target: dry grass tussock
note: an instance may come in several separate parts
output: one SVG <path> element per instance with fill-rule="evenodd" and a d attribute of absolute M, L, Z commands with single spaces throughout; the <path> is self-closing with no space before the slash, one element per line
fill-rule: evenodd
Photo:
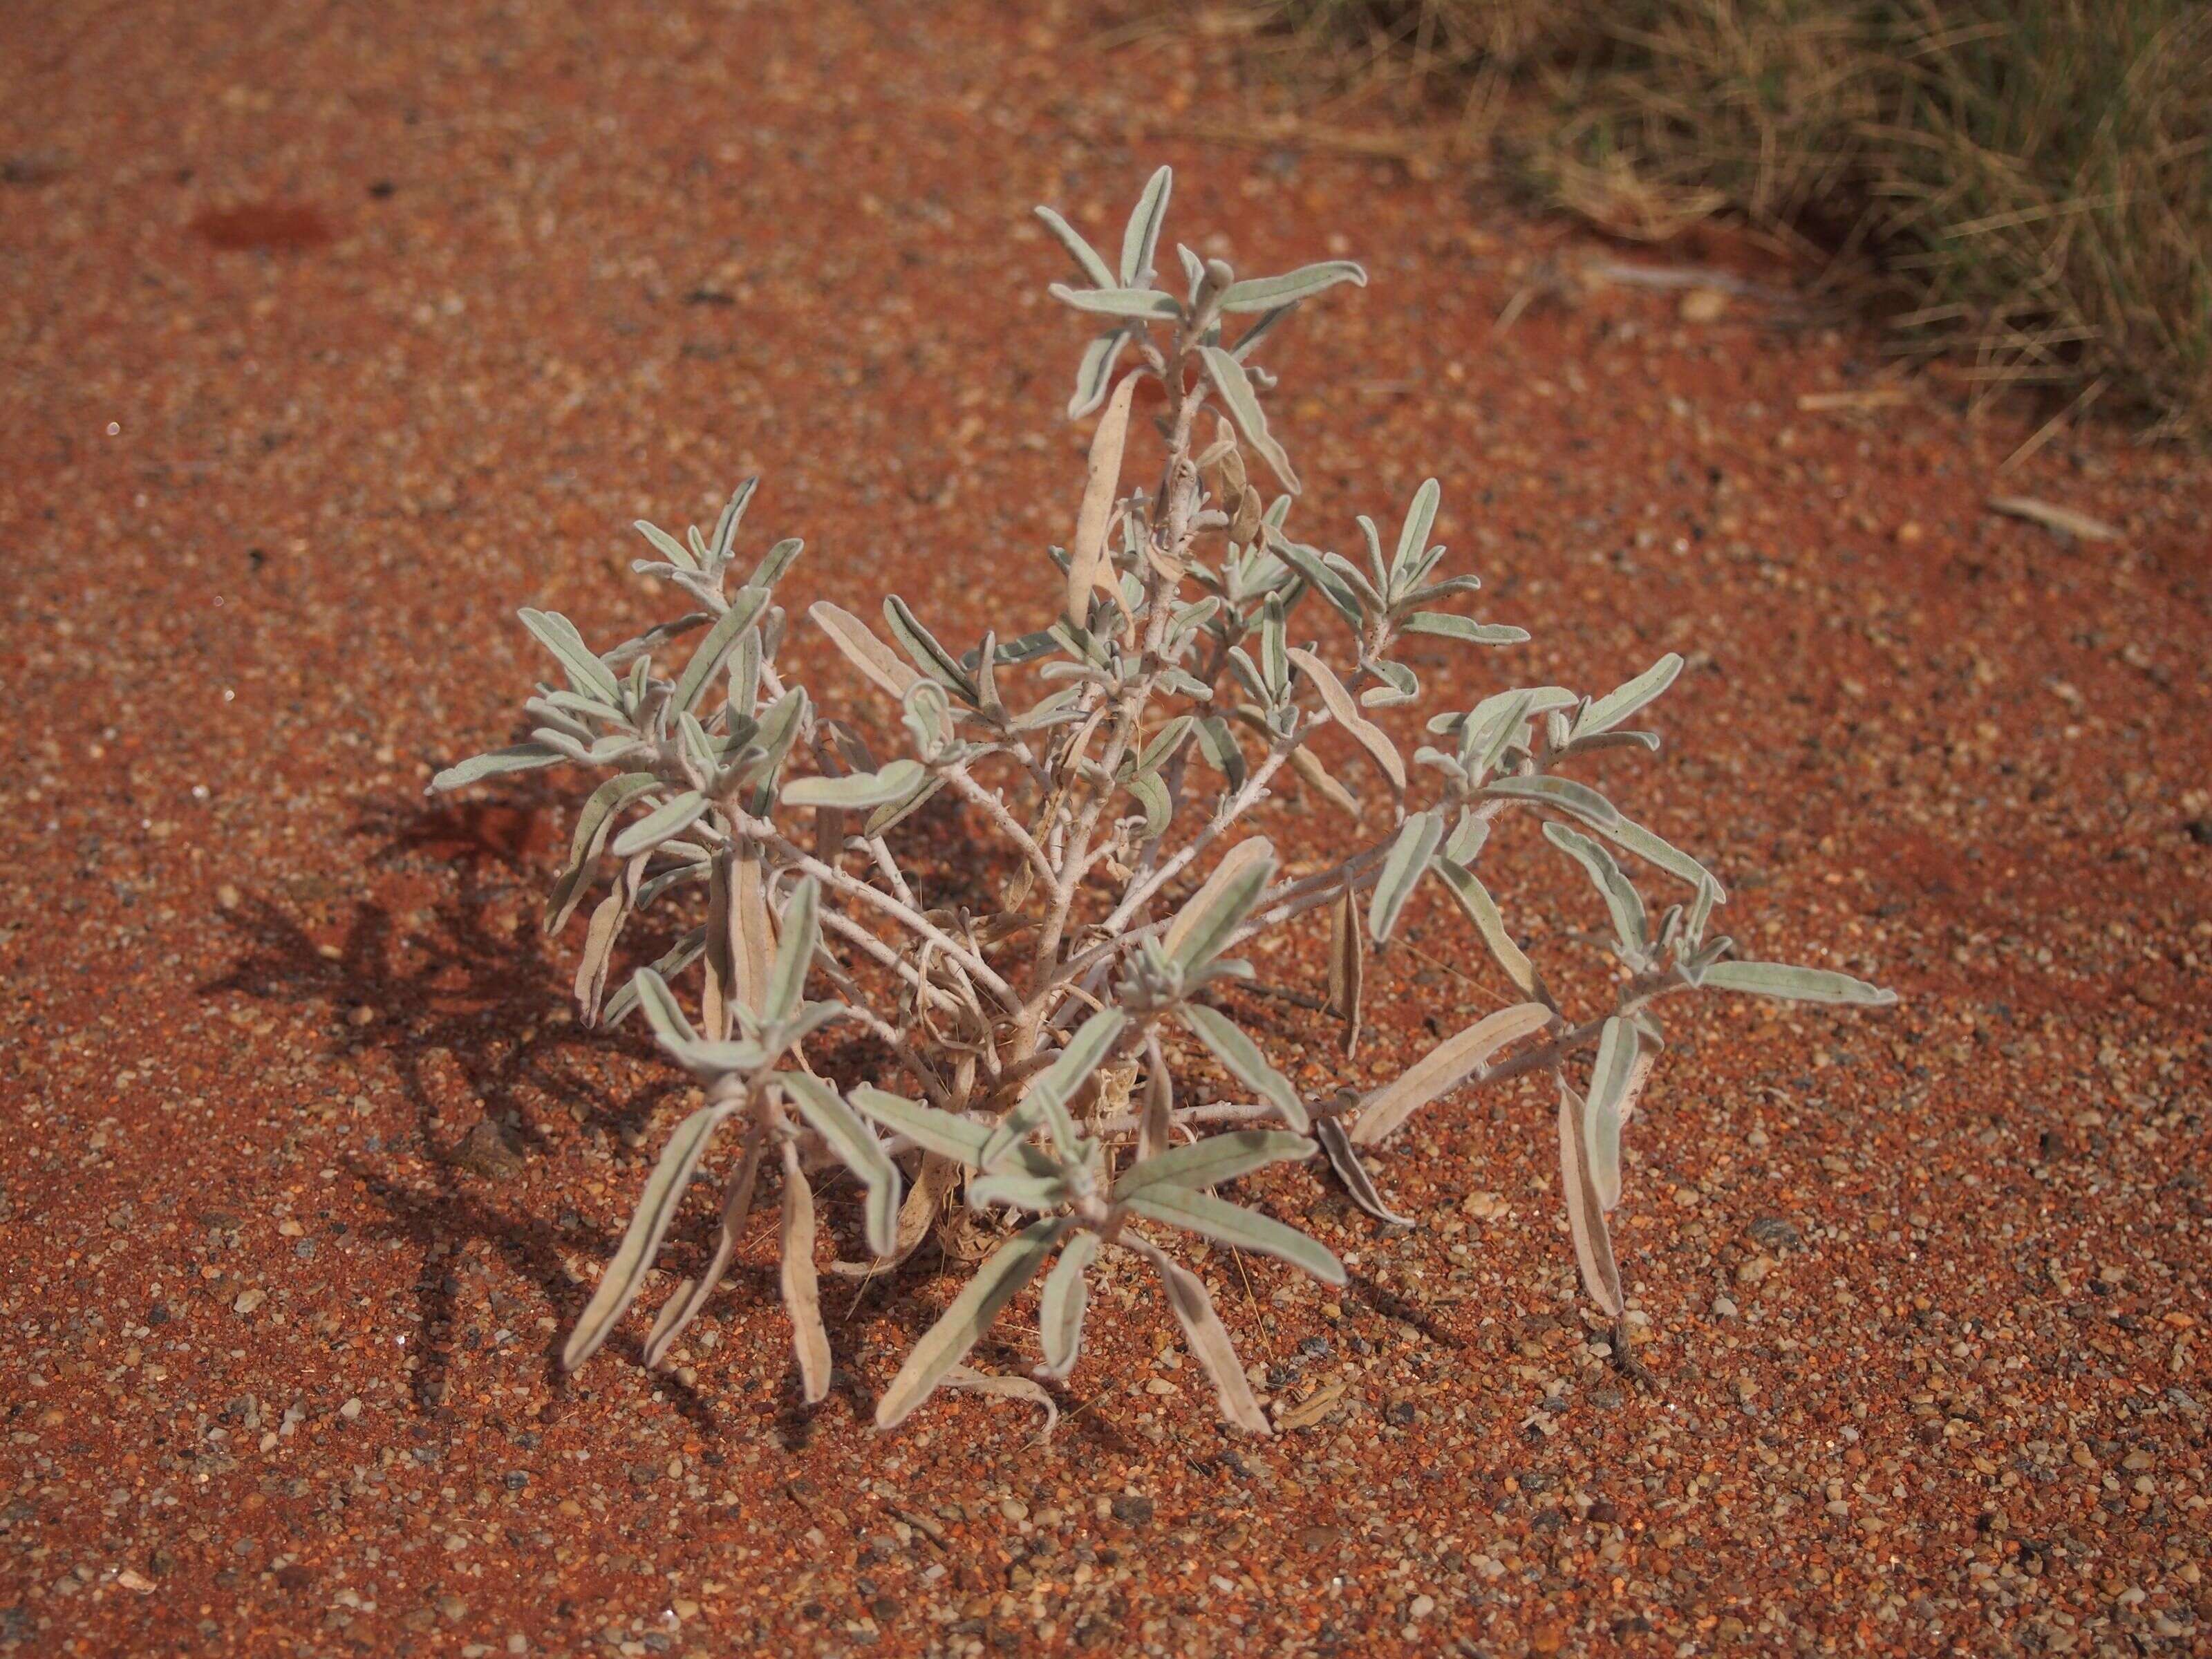
<path fill-rule="evenodd" d="M 1549 199 L 1619 234 L 1658 241 L 1716 212 L 1851 256 L 1908 349 L 1964 350 L 1986 384 L 2043 383 L 2147 416 L 2157 431 L 2203 437 L 2212 431 L 2212 9 L 2190 0 L 1283 0 L 1275 15 L 1308 75 L 1321 64 L 1345 81 L 1388 82 L 1458 156 L 1496 158 Z"/>

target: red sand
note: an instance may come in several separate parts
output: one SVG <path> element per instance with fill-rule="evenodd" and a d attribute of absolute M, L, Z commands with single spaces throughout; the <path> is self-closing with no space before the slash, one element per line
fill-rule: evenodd
<path fill-rule="evenodd" d="M 1177 137 L 1230 109 L 1220 65 L 1172 36 L 1102 51 L 1084 12 L 739 5 L 343 9 L 202 3 L 16 11 L 0 85 L 4 747 L 0 1313 L 0 1651 L 36 1653 L 1437 1652 L 2208 1651 L 2205 957 L 2212 951 L 2206 467 L 2107 430 L 2064 436 L 2000 478 L 2032 420 L 1968 417 L 1952 376 L 1907 379 L 1899 407 L 1806 410 L 1797 400 L 1872 385 L 1881 343 L 1743 301 L 1690 322 L 1673 294 L 1576 279 L 1599 246 L 1375 162 Z M 554 605 L 611 639 L 647 615 L 626 523 L 702 518 L 744 472 L 766 474 L 748 535 L 809 538 L 787 597 L 868 605 L 888 582 L 952 636 L 1054 603 L 1039 548 L 1073 517 L 1083 440 L 1058 417 L 1082 331 L 1042 296 L 1061 258 L 1022 216 L 1042 199 L 1102 234 L 1158 159 L 1180 169 L 1171 230 L 1255 270 L 1346 251 L 1376 280 L 1316 304 L 1279 360 L 1296 391 L 1277 418 L 1309 480 L 1296 524 L 1343 545 L 1432 470 L 1446 487 L 1440 533 L 1487 579 L 1486 614 L 1536 631 L 1510 665 L 1438 659 L 1437 696 L 1553 678 L 1603 690 L 1669 647 L 1695 665 L 1660 710 L 1668 750 L 1607 783 L 1731 881 L 1730 927 L 1756 953 L 1873 973 L 1905 995 L 1893 1014 L 1838 1018 L 1713 1002 L 1683 1017 L 1634 1133 L 1621 1243 L 1659 1392 L 1639 1393 L 1590 1352 L 1554 1192 L 1541 1083 L 1426 1113 L 1378 1175 L 1420 1231 L 1389 1238 L 1304 1171 L 1253 1184 L 1357 1263 L 1340 1301 L 1279 1270 L 1206 1264 L 1243 1351 L 1319 1420 L 1261 1443 L 1223 1431 L 1159 1309 L 1110 1288 L 1049 1445 L 1023 1410 L 956 1396 L 887 1439 L 864 1426 L 875 1394 L 953 1281 L 927 1266 L 831 1305 L 841 1380 L 827 1407 L 799 1411 L 764 1239 L 658 1384 L 625 1337 L 568 1383 L 552 1358 L 682 1097 L 639 1042 L 579 1034 L 562 1002 L 575 941 L 534 943 L 536 906 L 576 795 L 515 790 L 439 815 L 419 805 L 432 766 L 501 739 L 534 662 L 514 610 Z M 1376 982 L 1364 1082 L 1493 994 L 1461 924 L 1425 902 Z M 1506 904 L 1558 961 L 1590 916 L 1576 875 L 1520 836 L 1498 852 Z M 2078 544 L 1982 508 L 1990 493 L 2034 495 L 2109 520 L 2119 542 Z M 1275 1004 L 1252 1017 L 1277 1053 L 1329 1060 L 1314 1018 Z M 510 1123 L 519 1170 L 452 1161 L 484 1113 Z M 1304 941 L 1267 972 L 1305 984 L 1319 958 Z M 1029 1340 L 1010 1324 L 983 1362 L 1015 1369 Z M 1492 321 L 1532 281 L 1543 295 L 1501 337 Z M 1287 842 L 1332 833 L 1294 805 Z M 811 641 L 817 683 L 852 690 Z"/>

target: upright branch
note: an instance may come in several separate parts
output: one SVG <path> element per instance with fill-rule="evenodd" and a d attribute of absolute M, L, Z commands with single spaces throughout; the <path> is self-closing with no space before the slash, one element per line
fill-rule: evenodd
<path fill-rule="evenodd" d="M 1364 562 L 1304 543 L 1288 529 L 1299 480 L 1266 414 L 1277 383 L 1257 359 L 1286 319 L 1332 288 L 1365 285 L 1359 265 L 1335 259 L 1254 280 L 1178 245 L 1179 285 L 1158 280 L 1170 173 L 1147 181 L 1111 263 L 1059 214 L 1038 211 L 1077 271 L 1051 295 L 1096 322 L 1066 412 L 1096 422 L 1067 546 L 1053 548 L 1050 620 L 1027 633 L 993 627 L 956 652 L 896 594 L 883 601 L 882 629 L 824 601 L 807 616 L 870 691 L 854 717 L 832 719 L 780 656 L 789 630 L 775 594 L 802 544 L 780 539 L 739 580 L 736 546 L 755 483 L 740 484 L 709 533 L 637 525 L 653 553 L 632 568 L 679 591 L 681 615 L 603 652 L 558 614 L 520 613 L 559 672 L 526 702 L 526 737 L 439 774 L 435 791 L 568 763 L 597 773 L 544 919 L 557 934 L 596 889 L 575 981 L 583 1018 L 605 1027 L 641 1013 L 666 1054 L 700 1081 L 703 1103 L 671 1137 L 627 1234 L 563 1353 L 580 1365 L 626 1314 L 721 1127 L 738 1130 L 708 1267 L 671 1295 L 642 1345 L 655 1366 L 708 1302 L 742 1238 L 764 1160 L 781 1171 L 781 1283 L 805 1395 L 823 1398 L 831 1361 L 818 1307 L 815 1176 L 841 1167 L 856 1178 L 866 1260 L 836 1270 L 877 1273 L 908 1257 L 959 1206 L 1000 1218 L 1002 1238 L 879 1397 L 878 1423 L 896 1425 L 940 1386 L 974 1383 L 963 1363 L 985 1328 L 1036 1277 L 1044 1379 L 1066 1377 L 1079 1353 L 1091 1272 L 1116 1253 L 1155 1275 L 1231 1420 L 1268 1430 L 1202 1280 L 1162 1247 L 1181 1231 L 1274 1257 L 1332 1284 L 1344 1270 L 1316 1239 L 1217 1191 L 1267 1166 L 1322 1152 L 1359 1205 L 1395 1223 L 1362 1158 L 1443 1096 L 1544 1069 L 1554 1074 L 1562 1187 L 1587 1295 L 1610 1316 L 1625 1305 L 1607 1218 L 1621 1195 L 1620 1144 L 1662 1043 L 1656 1003 L 1700 988 L 1871 1006 L 1891 995 L 1840 972 L 1739 962 L 1709 925 L 1725 893 L 1709 870 L 1566 774 L 1590 753 L 1658 743 L 1629 724 L 1682 670 L 1671 653 L 1602 697 L 1547 685 L 1509 687 L 1431 716 L 1410 766 L 1386 721 L 1421 697 L 1409 637 L 1492 650 L 1528 636 L 1459 609 L 1478 578 L 1441 573 L 1437 482 L 1415 490 L 1389 548 L 1373 520 L 1356 518 Z M 1251 940 L 1325 912 L 1328 1011 L 1347 1060 L 1358 1042 L 1368 950 L 1387 945 L 1424 886 L 1455 903 L 1519 998 L 1419 1055 L 1381 1089 L 1307 1099 L 1232 1015 Z M 1571 1016 L 1524 951 L 1479 872 L 1492 831 L 1517 813 L 1583 872 L 1607 912 L 1618 976 L 1610 1008 Z M 989 902 L 957 902 L 910 871 L 902 825 L 939 797 L 1005 851 Z M 1288 874 L 1259 822 L 1288 780 L 1345 820 L 1325 858 Z M 672 948 L 610 991 L 612 963 L 632 921 L 662 902 L 689 921 Z M 1178 1106 L 1177 1061 L 1218 1066 L 1246 1099 Z M 1676 882 L 1687 895 L 1653 920 L 1631 870 Z M 873 1060 L 840 1070 L 817 1034 L 842 1024 Z"/>

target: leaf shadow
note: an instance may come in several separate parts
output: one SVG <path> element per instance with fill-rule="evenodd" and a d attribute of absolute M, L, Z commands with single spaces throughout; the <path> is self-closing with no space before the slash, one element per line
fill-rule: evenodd
<path fill-rule="evenodd" d="M 362 806 L 354 832 L 371 844 L 364 864 L 395 889 L 410 876 L 444 877 L 442 893 L 412 908 L 356 891 L 337 944 L 323 943 L 333 884 L 319 881 L 285 896 L 244 894 L 219 919 L 241 947 L 229 969 L 195 988 L 203 998 L 234 996 L 319 1012 L 328 1058 L 382 1057 L 412 1116 L 415 1148 L 370 1143 L 343 1163 L 386 1213 L 392 1231 L 421 1249 L 415 1292 L 423 1341 L 411 1386 L 418 1408 L 441 1410 L 452 1365 L 458 1297 L 447 1265 L 457 1243 L 480 1238 L 542 1290 L 559 1329 L 573 1318 L 583 1298 L 563 1265 L 562 1243 L 588 1250 L 612 1246 L 568 1211 L 553 1218 L 507 1210 L 491 1197 L 526 1151 L 547 1147 L 546 1112 L 562 1113 L 586 1134 L 633 1138 L 684 1082 L 670 1076 L 633 1081 L 617 1075 L 614 1061 L 651 1056 L 641 1035 L 588 1030 L 575 1023 L 520 874 L 533 860 L 544 806 L 524 797 L 468 811 L 373 801 Z M 429 1165 L 427 1183 L 404 1172 L 415 1149 Z M 549 1343 L 546 1364 L 559 1377 L 557 1348 Z"/>

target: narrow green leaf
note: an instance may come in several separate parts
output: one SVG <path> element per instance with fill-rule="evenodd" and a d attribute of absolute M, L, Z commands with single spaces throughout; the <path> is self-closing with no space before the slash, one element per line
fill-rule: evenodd
<path fill-rule="evenodd" d="M 1388 939 L 1443 837 L 1444 826 L 1442 812 L 1433 809 L 1408 816 L 1387 855 L 1370 896 L 1368 913 L 1369 933 L 1378 944 Z"/>
<path fill-rule="evenodd" d="M 1293 568 L 1323 599 L 1354 627 L 1362 626 L 1365 616 L 1359 596 L 1342 575 L 1327 563 L 1317 550 L 1279 538 L 1271 544 L 1273 550 Z"/>
<path fill-rule="evenodd" d="M 1087 1271 L 1101 1243 L 1097 1234 L 1086 1230 L 1075 1232 L 1062 1247 L 1059 1257 L 1046 1279 L 1041 1295 L 1039 1328 L 1046 1372 L 1056 1378 L 1065 1378 L 1072 1370 L 1079 1354 L 1088 1297 Z"/>
<path fill-rule="evenodd" d="M 900 757 L 874 773 L 857 773 L 843 777 L 811 776 L 791 780 L 783 785 L 781 798 L 787 805 L 860 810 L 891 805 L 906 800 L 930 775 L 920 762 Z"/>
<path fill-rule="evenodd" d="M 1493 899 L 1481 882 L 1467 868 L 1449 860 L 1437 860 L 1433 865 L 1452 894 L 1478 928 L 1487 948 L 1514 985 L 1524 996 L 1541 999 L 1540 980 L 1531 961 L 1511 936 Z"/>
<path fill-rule="evenodd" d="M 849 1100 L 860 1111 L 896 1134 L 903 1135 L 925 1149 L 969 1168 L 982 1168 L 982 1149 L 991 1128 L 867 1084 L 852 1089 Z"/>
<path fill-rule="evenodd" d="M 778 1025 L 787 1022 L 799 1007 L 806 978 L 820 941 L 819 914 L 820 893 L 818 880 L 809 875 L 797 883 L 785 904 L 780 921 L 778 946 L 761 1015 L 765 1024 Z"/>
<path fill-rule="evenodd" d="M 1683 658 L 1671 651 L 1662 657 L 1649 669 L 1602 698 L 1590 704 L 1574 722 L 1571 738 L 1577 740 L 1613 729 L 1662 694 L 1674 682 L 1683 668 Z"/>
<path fill-rule="evenodd" d="M 1572 780 L 1540 775 L 1495 778 L 1483 790 L 1490 797 L 1523 800 L 1565 811 L 1599 829 L 1607 828 L 1621 822 L 1617 810 L 1597 792 Z"/>
<path fill-rule="evenodd" d="M 1149 840 L 1163 835 L 1172 821 L 1172 800 L 1165 781 L 1158 774 L 1145 774 L 1129 779 L 1123 786 L 1145 811 L 1143 836 Z"/>
<path fill-rule="evenodd" d="M 1218 347 L 1206 346 L 1200 348 L 1201 359 L 1208 374 L 1217 386 L 1235 423 L 1253 448 L 1262 457 L 1291 495 L 1298 495 L 1302 487 L 1281 445 L 1271 435 L 1257 394 L 1241 362 Z"/>
<path fill-rule="evenodd" d="M 1302 1135 L 1310 1128 L 1309 1115 L 1297 1091 L 1267 1060 L 1255 1043 L 1225 1015 L 1205 1005 L 1188 1002 L 1176 1006 L 1176 1015 L 1231 1073 L 1255 1091 Z"/>
<path fill-rule="evenodd" d="M 1162 940 L 1163 949 L 1188 971 L 1201 966 L 1218 952 L 1255 906 L 1273 877 L 1277 864 L 1272 843 L 1264 836 L 1251 836 L 1236 844 L 1220 860 L 1202 885 L 1170 921 Z"/>
<path fill-rule="evenodd" d="M 1109 394 L 1119 358 L 1136 331 L 1122 327 L 1094 337 L 1086 346 L 1079 367 L 1074 390 L 1066 410 L 1066 417 L 1071 421 L 1084 418 L 1101 407 Z"/>
<path fill-rule="evenodd" d="M 1749 962 L 1720 962 L 1706 970 L 1702 982 L 1708 988 L 1757 994 L 1776 999 L 1819 1004 L 1877 1007 L 1893 1006 L 1897 1000 L 1896 993 L 1838 972 L 1772 963 Z"/>
<path fill-rule="evenodd" d="M 1529 1002 L 1496 1011 L 1441 1043 L 1391 1083 L 1363 1103 L 1352 1138 L 1355 1146 L 1370 1146 L 1381 1143 L 1413 1112 L 1477 1075 L 1496 1051 L 1543 1028 L 1553 1018 L 1553 1012 L 1543 1003 Z"/>
<path fill-rule="evenodd" d="M 1398 625 L 1406 632 L 1450 639 L 1485 646 L 1504 646 L 1524 643 L 1531 637 L 1527 630 L 1511 625 L 1480 623 L 1472 619 L 1445 612 L 1418 611 L 1404 618 Z"/>
<path fill-rule="evenodd" d="M 657 786 L 659 780 L 650 773 L 620 774 L 600 783 L 580 809 L 572 839 L 569 860 L 549 893 L 543 927 L 549 938 L 566 926 L 586 888 L 621 807 Z"/>
<path fill-rule="evenodd" d="M 1406 787 L 1407 775 L 1403 761 L 1395 744 L 1382 729 L 1366 719 L 1333 670 L 1313 653 L 1301 648 L 1288 652 L 1289 659 L 1310 679 L 1333 718 L 1360 744 L 1399 793 Z"/>
<path fill-rule="evenodd" d="M 630 982 L 648 1024 L 664 1048 L 677 1055 L 698 1045 L 701 1038 L 662 975 L 654 967 L 637 969 Z"/>
<path fill-rule="evenodd" d="M 734 1107 L 712 1104 L 695 1112 L 674 1132 L 658 1162 L 623 1240 L 564 1346 L 561 1361 L 564 1370 L 574 1371 L 599 1349 L 641 1289 L 653 1260 L 716 1127 Z"/>
<path fill-rule="evenodd" d="M 1582 1119 L 1584 1158 L 1601 1208 L 1608 1212 L 1617 1206 L 1621 1191 L 1620 1148 L 1622 1121 L 1621 1112 L 1640 1053 L 1640 1041 L 1628 1020 L 1615 1017 L 1604 1022 Z"/>
<path fill-rule="evenodd" d="M 690 929 L 672 948 L 650 965 L 652 972 L 665 980 L 672 979 L 689 968 L 704 954 L 705 932 L 703 927 Z M 609 1029 L 617 1024 L 638 1006 L 641 995 L 635 975 L 607 999 L 601 1017 L 600 1024 Z"/>
<path fill-rule="evenodd" d="M 568 758 L 558 750 L 542 743 L 525 742 L 475 756 L 435 775 L 429 786 L 432 792 L 443 793 L 490 777 L 544 769 Z"/>
<path fill-rule="evenodd" d="M 1607 851 L 1595 840 L 1562 823 L 1553 822 L 1544 824 L 1545 837 L 1580 863 L 1598 889 L 1607 907 L 1617 939 L 1629 954 L 1640 954 L 1650 945 L 1648 913 L 1639 893 Z"/>
<path fill-rule="evenodd" d="M 804 550 L 804 542 L 799 538 L 785 538 L 774 544 L 758 563 L 746 584 L 747 587 L 769 590 L 788 571 Z"/>
<path fill-rule="evenodd" d="M 1228 313 L 1245 313 L 1267 311 L 1294 302 L 1345 282 L 1364 288 L 1368 278 L 1363 267 L 1349 260 L 1333 260 L 1310 264 L 1279 276 L 1242 281 L 1231 284 L 1223 296 L 1221 309 Z"/>
<path fill-rule="evenodd" d="M 1104 289 L 1118 286 L 1115 276 L 1096 250 L 1061 215 L 1048 206 L 1038 205 L 1033 211 L 1072 256 L 1085 276 L 1096 287 Z"/>
<path fill-rule="evenodd" d="M 518 613 L 526 628 L 554 655 L 574 690 L 609 705 L 621 706 L 621 686 L 612 671 L 586 645 L 573 623 L 562 615 L 526 608 Z"/>
<path fill-rule="evenodd" d="M 768 604 L 770 595 L 765 587 L 742 587 L 695 650 L 677 683 L 674 706 L 679 711 L 691 711 L 747 629 L 752 626 Z"/>
<path fill-rule="evenodd" d="M 1136 288 L 1152 280 L 1155 256 L 1172 189 L 1172 169 L 1164 164 L 1151 175 L 1127 224 L 1120 257 L 1120 282 L 1126 287 Z"/>
<path fill-rule="evenodd" d="M 1164 1182 L 1118 1201 L 1139 1216 L 1198 1233 L 1218 1243 L 1267 1255 L 1290 1263 L 1326 1284 L 1340 1286 L 1346 1282 L 1345 1269 L 1335 1255 L 1316 1240 L 1275 1219 L 1212 1196 Z"/>
<path fill-rule="evenodd" d="M 1243 756 L 1225 720 L 1218 715 L 1208 715 L 1200 719 L 1196 726 L 1196 740 L 1200 753 L 1208 763 L 1223 775 L 1231 790 L 1241 787 L 1248 774 Z"/>
<path fill-rule="evenodd" d="M 615 839 L 611 850 L 617 858 L 631 858 L 683 833 L 702 817 L 708 808 L 705 798 L 698 791 L 686 791 L 666 801 L 643 817 L 625 828 Z"/>
<path fill-rule="evenodd" d="M 783 1073 L 778 1079 L 805 1119 L 841 1161 L 866 1187 L 866 1231 L 869 1248 L 878 1255 L 890 1255 L 896 1249 L 901 1190 L 898 1171 L 881 1144 L 836 1090 L 818 1079 L 801 1073 Z"/>
<path fill-rule="evenodd" d="M 966 1184 L 966 1200 L 971 1208 L 980 1212 L 1000 1206 L 1037 1212 L 1056 1210 L 1066 1203 L 1070 1195 L 1066 1182 L 1057 1175 L 994 1174 L 971 1177 Z"/>
<path fill-rule="evenodd" d="M 1694 888 L 1710 888 L 1715 902 L 1726 901 L 1726 891 L 1718 880 L 1696 860 L 1680 851 L 1644 826 L 1624 817 L 1617 817 L 1608 823 L 1592 823 L 1591 827 L 1619 846 Z"/>
<path fill-rule="evenodd" d="M 1064 1224 L 1049 1217 L 1032 1224 L 1005 1244 L 983 1263 L 943 1315 L 915 1346 L 879 1401 L 875 1420 L 879 1429 L 894 1428 L 928 1398 L 952 1367 L 960 1364 L 994 1320 L 1042 1265 Z"/>
<path fill-rule="evenodd" d="M 882 606 L 886 623 L 896 641 L 924 673 L 957 692 L 971 705 L 978 701 L 978 689 L 961 662 L 941 645 L 901 598 L 895 594 L 887 596 Z"/>
<path fill-rule="evenodd" d="M 684 571 L 696 571 L 699 566 L 691 551 L 684 543 L 647 520 L 641 519 L 633 522 L 635 526 L 671 564 Z"/>
<path fill-rule="evenodd" d="M 1247 1130 L 1216 1133 L 1139 1160 L 1116 1180 L 1113 1192 L 1118 1200 L 1163 1183 L 1193 1188 L 1215 1187 L 1276 1162 L 1307 1159 L 1316 1151 L 1315 1143 L 1303 1135 L 1274 1131 Z"/>
<path fill-rule="evenodd" d="M 1135 286 L 1085 289 L 1054 283 L 1047 289 L 1052 296 L 1075 309 L 1092 314 L 1152 320 L 1174 320 L 1182 315 L 1182 306 L 1170 295 L 1156 290 Z"/>
<path fill-rule="evenodd" d="M 1405 587 L 1407 574 L 1425 552 L 1440 504 L 1440 484 L 1431 477 L 1420 485 L 1408 509 L 1389 570 L 1390 591 L 1393 598 Z"/>

